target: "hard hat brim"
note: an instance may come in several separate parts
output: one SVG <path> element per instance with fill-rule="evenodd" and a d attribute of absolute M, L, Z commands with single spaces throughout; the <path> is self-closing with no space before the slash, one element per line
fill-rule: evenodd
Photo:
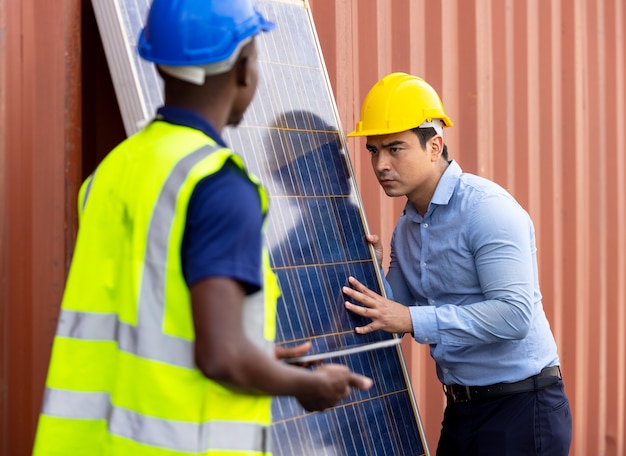
<path fill-rule="evenodd" d="M 411 130 L 414 128 L 418 128 L 421 124 L 415 125 L 410 125 L 406 124 L 395 128 L 373 129 L 366 129 L 362 128 L 362 122 L 358 121 L 355 130 L 347 134 L 347 137 L 358 137 L 379 136 L 391 134 L 398 133 Z M 453 123 L 450 118 L 446 116 L 438 119 L 442 121 L 442 127 L 445 128 L 452 127 Z"/>

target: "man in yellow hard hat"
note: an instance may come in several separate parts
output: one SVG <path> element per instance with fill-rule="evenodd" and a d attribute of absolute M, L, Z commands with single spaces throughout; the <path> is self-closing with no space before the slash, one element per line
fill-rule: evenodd
<path fill-rule="evenodd" d="M 62 305 L 35 443 L 34 456 L 168 456 L 185 455 L 259 456 L 270 455 L 271 395 L 294 396 L 308 410 L 322 410 L 344 399 L 352 388 L 370 388 L 372 380 L 352 372 L 344 365 L 328 364 L 312 370 L 280 362 L 274 349 L 276 300 L 280 292 L 263 245 L 263 226 L 268 206 L 267 193 L 247 170 L 241 158 L 228 148 L 222 137 L 223 128 L 239 124 L 256 91 L 258 81 L 256 35 L 274 28 L 247 0 L 154 0 L 137 46 L 141 57 L 157 65 L 165 85 L 165 103 L 151 123 L 110 152 L 80 189 L 80 226 Z M 308 349 L 306 345 L 280 351 L 278 357 L 299 356 Z"/>
<path fill-rule="evenodd" d="M 458 163 L 449 159 L 442 128 L 453 126 L 435 90 L 421 78 L 403 73 L 393 73 L 382 78 L 366 96 L 356 128 L 349 136 L 365 136 L 375 175 L 388 197 L 407 197 L 406 206 L 394 231 L 391 243 L 391 262 L 387 276 L 395 302 L 368 289 L 355 278 L 350 278 L 345 294 L 363 305 L 345 304 L 348 310 L 372 320 L 369 324 L 356 328 L 356 333 L 365 334 L 379 329 L 394 333 L 410 333 L 417 342 L 429 345 L 447 400 L 437 452 L 437 456 L 567 455 L 571 444 L 572 421 L 569 403 L 564 390 L 556 344 L 543 309 L 538 281 L 534 228 L 529 215 L 503 188 L 484 178 L 462 172 Z M 380 262 L 383 252 L 377 236 L 369 236 L 376 248 Z"/>

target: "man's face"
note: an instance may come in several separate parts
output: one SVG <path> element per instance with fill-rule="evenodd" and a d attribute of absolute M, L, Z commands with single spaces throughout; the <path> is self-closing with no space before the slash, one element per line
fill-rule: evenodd
<path fill-rule="evenodd" d="M 408 130 L 403 132 L 384 135 L 371 136 L 367 137 L 366 147 L 370 153 L 374 172 L 381 186 L 389 197 L 405 196 L 410 200 L 420 200 L 420 194 L 431 195 L 439 177 L 436 173 L 435 167 L 439 154 L 432 151 L 431 143 L 436 137 L 430 139 L 425 150 L 421 147 L 418 137 L 413 131 Z"/>

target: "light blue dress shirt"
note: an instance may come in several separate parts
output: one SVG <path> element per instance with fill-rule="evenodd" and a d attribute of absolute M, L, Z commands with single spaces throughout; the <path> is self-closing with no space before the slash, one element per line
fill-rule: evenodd
<path fill-rule="evenodd" d="M 387 277 L 395 300 L 409 306 L 416 342 L 430 345 L 430 352 L 437 365 L 437 374 L 442 383 L 475 386 L 518 381 L 538 373 L 545 367 L 559 364 L 555 341 L 544 312 L 538 280 L 534 227 L 528 214 L 507 191 L 493 182 L 475 175 L 464 173 L 455 161 L 451 161 L 439 182 L 426 214 L 422 217 L 409 201 L 395 229 L 391 244 L 391 262 Z"/>

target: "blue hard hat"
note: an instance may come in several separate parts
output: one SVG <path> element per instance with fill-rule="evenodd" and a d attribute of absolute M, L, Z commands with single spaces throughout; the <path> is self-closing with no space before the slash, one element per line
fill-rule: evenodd
<path fill-rule="evenodd" d="M 252 0 L 154 0 L 150 8 L 146 24 L 140 34 L 138 42 L 138 51 L 141 57 L 157 64 L 173 66 L 190 66 L 210 64 L 229 59 L 244 41 L 261 32 L 273 29 L 275 24 L 267 20 L 255 9 Z"/>

